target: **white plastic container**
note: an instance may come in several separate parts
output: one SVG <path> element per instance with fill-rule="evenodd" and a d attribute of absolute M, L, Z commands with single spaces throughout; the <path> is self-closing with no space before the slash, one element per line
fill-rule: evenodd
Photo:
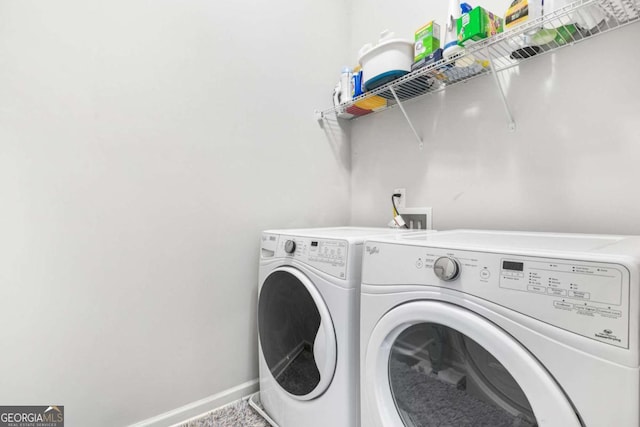
<path fill-rule="evenodd" d="M 567 6 L 571 4 L 571 0 L 544 0 L 543 13 L 550 19 L 542 26 L 546 29 L 555 29 L 564 26 L 571 25 L 576 23 L 574 18 L 571 14 L 558 17 L 556 12 Z M 548 17 L 553 16 L 553 19 Z"/>
<path fill-rule="evenodd" d="M 591 4 L 584 7 L 577 11 L 575 15 L 574 15 L 577 23 L 582 29 L 588 32 L 593 32 L 605 21 L 606 17 L 604 13 L 597 4 Z"/>
<path fill-rule="evenodd" d="M 364 87 L 367 91 L 371 90 L 410 72 L 413 63 L 414 47 L 414 42 L 397 38 L 393 38 L 394 34 L 387 31 L 382 31 L 379 42 L 374 48 L 369 44 L 365 45 L 360 51 L 359 63 L 362 66 Z"/>

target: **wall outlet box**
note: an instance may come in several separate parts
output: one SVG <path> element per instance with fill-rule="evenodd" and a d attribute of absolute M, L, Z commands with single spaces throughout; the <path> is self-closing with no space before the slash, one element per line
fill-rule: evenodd
<path fill-rule="evenodd" d="M 400 197 L 394 198 L 396 206 L 398 210 L 405 207 L 406 205 L 406 188 L 398 188 L 394 189 L 393 194 L 400 194 Z"/>
<path fill-rule="evenodd" d="M 413 208 L 397 208 L 400 214 L 404 220 L 409 229 L 418 230 L 431 230 L 433 226 L 432 225 L 432 207 L 415 207 Z"/>
<path fill-rule="evenodd" d="M 414 62 L 418 62 L 431 54 L 435 51 L 440 48 L 440 26 L 433 21 L 431 21 L 419 29 L 415 33 L 414 56 Z"/>

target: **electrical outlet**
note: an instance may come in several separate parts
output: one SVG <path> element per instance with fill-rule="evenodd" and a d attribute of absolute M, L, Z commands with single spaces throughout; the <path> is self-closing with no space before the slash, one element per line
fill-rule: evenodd
<path fill-rule="evenodd" d="M 395 188 L 393 194 L 400 194 L 401 196 L 397 198 L 395 198 L 396 208 L 397 206 L 398 210 L 405 207 L 406 205 L 406 188 Z"/>
<path fill-rule="evenodd" d="M 432 230 L 432 207 L 402 208 L 398 207 L 399 212 L 402 217 L 409 228 L 417 230 L 419 229 L 428 230 Z"/>

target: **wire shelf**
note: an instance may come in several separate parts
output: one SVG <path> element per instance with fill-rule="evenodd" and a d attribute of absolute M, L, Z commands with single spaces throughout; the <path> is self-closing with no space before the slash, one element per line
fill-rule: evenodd
<path fill-rule="evenodd" d="M 387 99 L 386 105 L 370 111 L 372 113 L 379 112 L 399 106 L 405 114 L 402 103 L 442 91 L 450 86 L 488 74 L 506 70 L 532 58 L 555 51 L 640 20 L 640 0 L 578 0 L 556 11 L 548 12 L 542 17 L 467 47 L 457 56 L 431 64 L 413 71 L 393 81 L 357 97 L 346 103 L 318 112 L 320 118 L 333 116 L 349 120 L 358 118 L 370 114 L 359 110 L 359 115 L 348 114 L 350 107 L 377 96 Z M 543 44 L 537 43 L 535 37 L 544 33 L 541 29 L 554 29 L 552 38 Z"/>

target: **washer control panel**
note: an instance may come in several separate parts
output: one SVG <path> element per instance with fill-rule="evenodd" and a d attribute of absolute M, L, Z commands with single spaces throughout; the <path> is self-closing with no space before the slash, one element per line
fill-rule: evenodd
<path fill-rule="evenodd" d="M 629 330 L 629 302 L 630 282 L 629 271 L 624 265 L 611 263 L 469 251 L 402 245 L 387 243 L 378 243 L 375 250 L 364 253 L 363 283 L 370 285 L 418 285 L 442 287 L 470 294 L 558 327 L 613 346 L 628 348 Z"/>
<path fill-rule="evenodd" d="M 530 260 L 522 260 L 503 258 L 501 262 L 499 284 L 502 288 L 542 294 L 552 297 L 564 297 L 586 303 L 598 303 L 608 305 L 619 306 L 622 302 L 622 273 L 620 269 L 597 264 L 593 265 L 570 262 L 541 262 Z"/>
<path fill-rule="evenodd" d="M 273 247 L 275 257 L 288 258 L 292 258 L 309 265 L 332 276 L 342 279 L 346 279 L 346 275 L 348 248 L 348 243 L 344 240 L 311 238 L 305 237 L 280 235 L 276 236 L 277 242 Z M 265 240 L 263 235 L 263 246 Z"/>

